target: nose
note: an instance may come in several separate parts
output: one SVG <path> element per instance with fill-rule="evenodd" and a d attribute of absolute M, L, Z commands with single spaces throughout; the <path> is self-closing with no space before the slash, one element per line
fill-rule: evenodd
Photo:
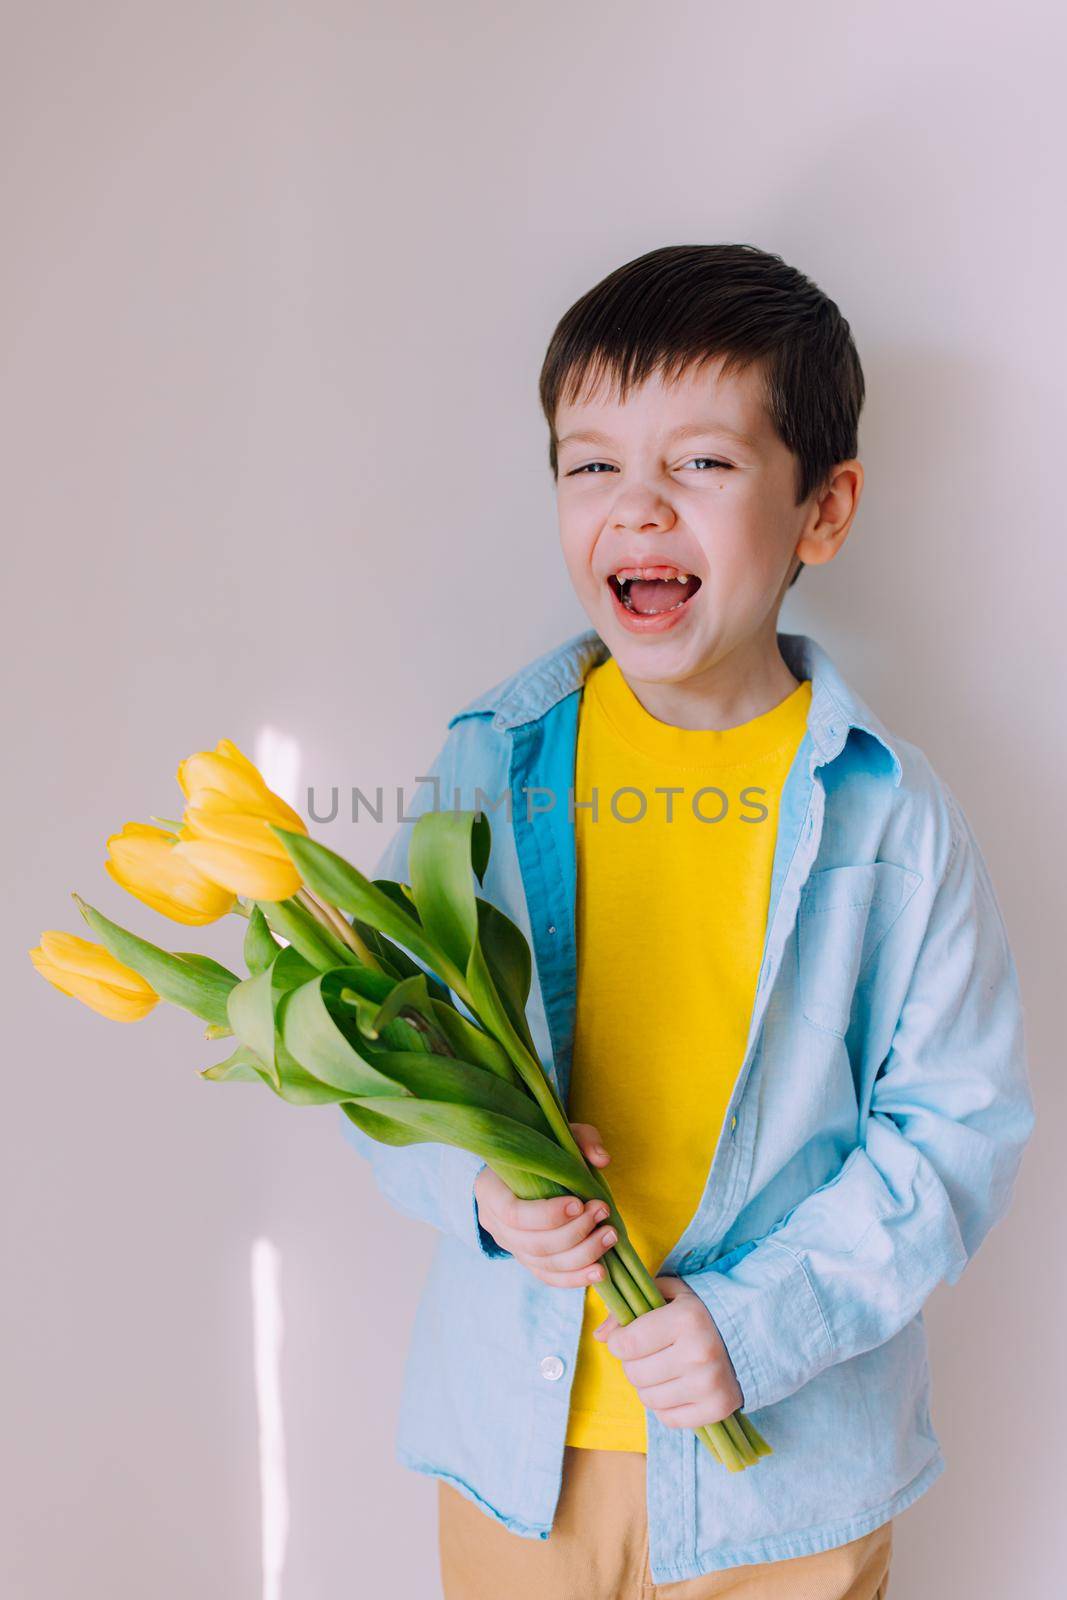
<path fill-rule="evenodd" d="M 634 486 L 620 496 L 614 507 L 613 526 L 617 531 L 627 533 L 653 534 L 667 532 L 675 525 L 676 517 L 670 505 L 654 492 Z"/>

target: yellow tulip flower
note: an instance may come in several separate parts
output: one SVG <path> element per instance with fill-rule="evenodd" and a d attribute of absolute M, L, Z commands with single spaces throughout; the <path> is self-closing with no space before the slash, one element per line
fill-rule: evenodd
<path fill-rule="evenodd" d="M 307 831 L 302 819 L 284 800 L 269 789 L 258 770 L 230 740 L 220 740 L 214 752 L 199 752 L 181 762 L 178 769 L 178 781 L 189 805 L 199 808 L 204 804 L 205 792 L 211 795 L 212 803 L 231 813 L 261 817 L 286 829 L 303 832 Z M 220 805 L 223 798 L 229 803 Z"/>
<path fill-rule="evenodd" d="M 180 764 L 177 778 L 187 801 L 175 854 L 211 881 L 234 894 L 265 901 L 279 901 L 294 895 L 302 885 L 299 873 L 283 846 L 271 831 L 271 825 L 306 834 L 308 828 L 295 810 L 268 788 L 259 771 L 231 741 L 221 740 L 213 751 L 195 753 Z"/>
<path fill-rule="evenodd" d="M 121 963 L 101 946 L 65 932 L 52 930 L 42 933 L 40 945 L 28 953 L 39 973 L 64 994 L 78 999 L 95 1011 L 111 1020 L 129 1022 L 140 1020 L 156 1005 L 159 996 L 141 976 Z"/>
<path fill-rule="evenodd" d="M 284 847 L 271 831 L 267 820 L 257 817 L 190 807 L 185 812 L 186 825 L 174 850 L 201 873 L 232 893 L 262 901 L 280 901 L 296 894 L 303 881 Z"/>
<path fill-rule="evenodd" d="M 176 921 L 188 925 L 203 925 L 219 919 L 233 909 L 235 895 L 202 874 L 193 864 L 175 851 L 176 836 L 168 830 L 128 821 L 119 833 L 110 836 L 107 842 L 110 858 L 105 864 L 107 872 L 120 886 L 155 910 Z"/>

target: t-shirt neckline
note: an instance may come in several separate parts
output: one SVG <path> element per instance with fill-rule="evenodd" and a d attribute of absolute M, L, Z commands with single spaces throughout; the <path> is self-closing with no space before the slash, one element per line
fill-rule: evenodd
<path fill-rule="evenodd" d="M 617 735 L 645 757 L 692 767 L 733 767 L 766 757 L 800 741 L 805 730 L 812 689 L 811 679 L 804 679 L 777 705 L 741 724 L 721 730 L 683 728 L 660 721 L 645 708 L 627 682 L 615 658 L 610 655 L 587 674 L 583 692 L 596 697 L 601 711 Z"/>

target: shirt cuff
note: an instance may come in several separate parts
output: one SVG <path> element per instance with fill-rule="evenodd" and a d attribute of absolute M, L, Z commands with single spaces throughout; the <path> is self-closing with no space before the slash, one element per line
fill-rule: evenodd
<path fill-rule="evenodd" d="M 832 1341 L 810 1281 L 798 1256 L 769 1238 L 743 1256 L 729 1271 L 709 1270 L 680 1276 L 705 1304 L 717 1326 L 731 1360 L 743 1396 L 742 1409 L 753 1413 L 788 1396 L 834 1361 Z"/>
<path fill-rule="evenodd" d="M 442 1192 L 446 1226 L 487 1259 L 513 1259 L 511 1252 L 502 1249 L 481 1224 L 477 1212 L 477 1198 L 474 1192 L 474 1184 L 479 1172 L 489 1164 L 475 1153 L 452 1146 L 442 1145 Z"/>

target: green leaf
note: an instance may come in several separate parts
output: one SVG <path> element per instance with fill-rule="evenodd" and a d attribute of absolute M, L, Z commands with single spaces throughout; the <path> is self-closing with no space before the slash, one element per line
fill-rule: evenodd
<path fill-rule="evenodd" d="M 401 979 L 423 973 L 432 996 L 449 1002 L 449 989 L 435 975 L 418 964 L 404 949 L 367 924 L 356 919 L 354 923 L 356 931 L 385 967 Z M 387 895 L 401 911 L 417 920 L 417 912 L 410 898 L 410 889 L 392 880 L 379 878 L 373 880 L 373 885 Z"/>
<path fill-rule="evenodd" d="M 407 975 L 397 957 L 403 955 L 398 948 L 382 937 L 374 928 L 353 918 L 350 922 L 354 932 L 377 963 L 377 968 L 385 975 L 397 982 Z"/>
<path fill-rule="evenodd" d="M 216 977 L 227 982 L 231 985 L 239 981 L 238 976 L 220 963 L 212 958 L 197 952 L 174 952 L 177 958 L 193 968 L 199 973 Z"/>
<path fill-rule="evenodd" d="M 275 959 L 282 947 L 274 938 L 260 904 L 253 903 L 245 936 L 243 951 L 245 962 L 251 974 L 257 974 L 268 969 Z"/>
<path fill-rule="evenodd" d="M 502 911 L 489 901 L 478 897 L 479 938 L 489 974 L 504 1006 L 513 1027 L 532 1055 L 537 1054 L 529 1029 L 526 1014 L 532 975 L 532 960 L 530 948 L 520 928 Z"/>
<path fill-rule="evenodd" d="M 377 1095 L 396 1095 L 404 1092 L 393 1079 L 376 1069 L 342 1030 L 327 1004 L 325 993 L 340 991 L 347 979 L 348 973 L 319 974 L 293 990 L 279 1019 L 283 1044 L 289 1056 L 317 1081 L 339 1091 L 337 1098 Z"/>
<path fill-rule="evenodd" d="M 225 1024 L 228 1020 L 227 997 L 239 980 L 236 975 L 205 957 L 195 961 L 168 952 L 117 925 L 75 894 L 81 914 L 90 928 L 115 958 L 141 975 L 161 998 L 188 1011 L 209 1023 Z"/>
<path fill-rule="evenodd" d="M 514 1065 L 501 1044 L 482 1028 L 462 1014 L 450 1000 L 446 1002 L 431 998 L 433 1013 L 438 1026 L 445 1035 L 455 1055 L 461 1059 L 478 1063 L 513 1084 L 521 1081 Z"/>
<path fill-rule="evenodd" d="M 277 1090 L 280 1086 L 275 1014 L 283 995 L 315 975 L 315 968 L 291 946 L 281 951 L 268 969 L 237 984 L 229 996 L 228 1019 L 235 1035 L 257 1056 L 269 1073 L 272 1086 Z"/>
<path fill-rule="evenodd" d="M 288 1103 L 298 1106 L 318 1105 L 339 1102 L 346 1098 L 347 1092 L 325 1082 L 315 1074 L 308 1071 L 290 1052 L 284 1041 L 286 1014 L 295 994 L 301 992 L 297 989 L 282 996 L 277 1008 L 277 1024 L 282 1036 L 275 1039 L 275 1062 L 279 1082 L 271 1085 L 277 1095 Z"/>
<path fill-rule="evenodd" d="M 462 969 L 466 982 L 466 995 L 481 1022 L 499 1038 L 516 1040 L 535 1061 L 536 1052 L 525 1014 L 532 973 L 532 956 L 521 930 L 492 903 L 475 895 L 472 872 L 482 881 L 487 863 L 490 840 L 489 820 L 485 815 L 471 811 L 424 813 L 415 824 L 408 853 L 413 892 L 423 924 L 455 965 Z"/>
<path fill-rule="evenodd" d="M 521 1124 L 536 1131 L 554 1142 L 552 1133 L 538 1105 L 524 1089 L 514 1087 L 487 1070 L 471 1063 L 434 1055 L 421 1055 L 408 1052 L 379 1051 L 371 1058 L 376 1069 L 422 1101 L 453 1103 L 483 1110 Z"/>
<path fill-rule="evenodd" d="M 226 1082 L 239 1081 L 263 1082 L 266 1076 L 265 1070 L 254 1053 L 242 1044 L 228 1057 L 224 1060 L 199 1070 L 199 1076 L 210 1081 Z"/>
<path fill-rule="evenodd" d="M 524 1011 L 529 998 L 532 975 L 532 958 L 529 944 L 518 925 L 493 903 L 480 897 L 477 901 L 480 939 L 490 968 L 497 974 L 497 981 L 502 993 L 506 990 L 515 1005 Z"/>
<path fill-rule="evenodd" d="M 435 1024 L 420 1019 L 421 1014 L 409 1015 L 388 1019 L 380 1017 L 381 1007 L 355 993 L 346 984 L 330 996 L 330 1008 L 342 1031 L 356 1049 L 365 1054 L 368 1046 L 423 1053 L 441 1045 L 440 1053 L 448 1055 L 447 1040 Z"/>
<path fill-rule="evenodd" d="M 403 1008 L 416 1012 L 434 1026 L 435 1022 L 424 974 L 420 973 L 396 983 L 389 994 L 370 1018 L 370 1025 L 362 1029 L 370 1038 L 376 1039 L 389 1023 L 395 1019 Z"/>
<path fill-rule="evenodd" d="M 421 923 L 430 938 L 460 972 L 465 971 L 479 927 L 472 871 L 472 856 L 484 852 L 485 832 L 478 830 L 474 812 L 437 811 L 421 814 L 412 831 L 408 855 L 411 888 Z M 480 821 L 488 831 L 488 820 L 483 815 Z M 476 851 L 476 839 L 482 848 Z"/>
<path fill-rule="evenodd" d="M 602 1190 L 584 1164 L 560 1148 L 553 1140 L 510 1118 L 483 1109 L 444 1102 L 430 1102 L 413 1098 L 389 1100 L 359 1098 L 341 1108 L 357 1122 L 350 1109 L 351 1104 L 419 1137 L 415 1139 L 391 1140 L 383 1142 L 441 1142 L 474 1152 L 491 1165 L 499 1162 L 560 1184 L 563 1189 L 586 1199 L 601 1196 Z M 378 1138 L 369 1127 L 364 1130 Z"/>
<path fill-rule="evenodd" d="M 331 969 L 331 973 L 343 973 L 346 987 L 365 1000 L 376 1010 L 392 991 L 397 980 L 357 962 L 351 951 L 347 961 Z"/>
<path fill-rule="evenodd" d="M 411 898 L 410 888 L 406 885 L 396 881 L 382 878 L 372 880 L 373 886 L 379 889 L 408 917 L 418 921 L 418 912 Z"/>
<path fill-rule="evenodd" d="M 378 1142 L 389 1145 L 402 1146 L 427 1142 L 419 1131 L 407 1128 L 374 1110 L 370 1109 L 370 1103 L 343 1101 L 340 1107 L 350 1120 Z"/>
<path fill-rule="evenodd" d="M 536 1061 L 536 1056 L 528 1044 L 528 1028 L 524 1016 L 521 1020 L 521 1028 L 516 1026 L 510 1005 L 501 997 L 487 962 L 480 941 L 476 940 L 473 944 L 466 974 L 466 985 L 471 996 L 473 1008 L 484 1027 L 506 1047 L 522 1049 Z"/>
<path fill-rule="evenodd" d="M 325 901 L 389 937 L 421 960 L 442 978 L 448 979 L 447 958 L 427 937 L 416 918 L 401 909 L 392 898 L 341 857 L 310 838 L 272 825 L 272 830 L 285 846 L 306 884 Z M 461 981 L 461 971 L 454 976 Z"/>
<path fill-rule="evenodd" d="M 329 989 L 329 1003 L 347 1037 L 354 1026 L 360 1036 L 350 1040 L 359 1050 L 363 1036 L 374 1038 L 380 1035 L 383 1045 L 390 1045 L 398 1049 L 426 1049 L 425 1045 L 407 1021 L 395 1022 L 386 1017 L 378 1020 L 383 1003 L 387 1003 L 399 981 L 360 964 L 332 970 L 329 976 L 334 980 Z"/>
<path fill-rule="evenodd" d="M 336 935 L 326 929 L 308 910 L 294 899 L 278 902 L 256 902 L 270 927 L 284 939 L 318 970 L 328 970 L 332 967 L 350 962 L 353 954 Z"/>

